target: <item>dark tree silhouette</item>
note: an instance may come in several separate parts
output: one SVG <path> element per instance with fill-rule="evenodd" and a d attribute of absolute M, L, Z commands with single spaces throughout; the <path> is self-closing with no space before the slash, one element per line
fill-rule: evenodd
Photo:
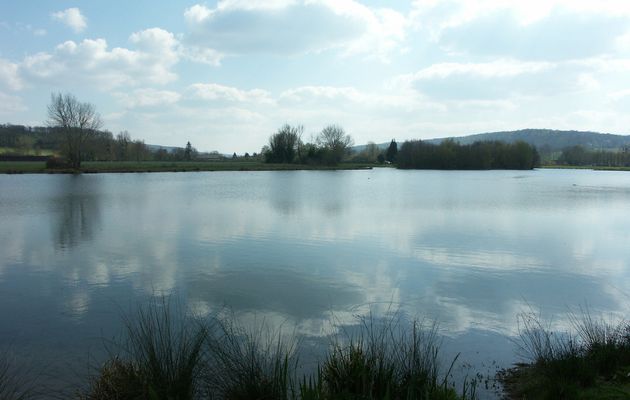
<path fill-rule="evenodd" d="M 497 141 L 489 142 L 478 142 L 468 145 L 461 145 L 450 138 L 437 145 L 428 143 L 417 140 L 404 142 L 397 156 L 397 164 L 399 168 L 418 169 L 531 169 L 537 166 L 540 160 L 536 148 L 524 142 L 506 143 Z"/>
<path fill-rule="evenodd" d="M 398 152 L 398 147 L 396 142 L 393 138 L 392 140 L 386 151 L 385 158 L 387 161 L 392 162 L 392 163 L 396 161 L 396 157 Z"/>
<path fill-rule="evenodd" d="M 190 161 L 192 158 L 192 146 L 190 142 L 188 141 L 185 148 L 184 154 L 184 158 L 186 161 Z"/>
<path fill-rule="evenodd" d="M 266 162 L 275 163 L 292 163 L 296 157 L 301 140 L 301 136 L 303 132 L 303 126 L 297 126 L 293 127 L 287 124 L 283 126 L 274 134 L 269 139 L 269 145 L 264 154 Z"/>

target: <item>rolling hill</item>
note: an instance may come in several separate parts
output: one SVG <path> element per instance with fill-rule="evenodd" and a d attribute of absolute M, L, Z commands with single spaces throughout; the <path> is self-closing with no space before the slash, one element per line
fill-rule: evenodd
<path fill-rule="evenodd" d="M 558 152 L 567 147 L 579 145 L 592 150 L 616 150 L 621 148 L 630 146 L 630 135 L 621 135 L 584 131 L 569 131 L 545 129 L 521 129 L 523 130 L 484 133 L 458 137 L 430 139 L 426 140 L 426 142 L 437 144 L 446 139 L 452 139 L 462 144 L 469 144 L 479 141 L 502 141 L 510 143 L 517 141 L 523 141 L 535 146 L 543 153 Z M 386 149 L 390 142 L 378 144 L 379 148 Z M 354 151 L 360 151 L 364 149 L 365 145 L 353 147 Z"/>

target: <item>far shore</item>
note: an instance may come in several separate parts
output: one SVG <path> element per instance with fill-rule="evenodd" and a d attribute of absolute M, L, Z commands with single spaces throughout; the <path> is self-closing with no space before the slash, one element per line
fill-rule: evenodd
<path fill-rule="evenodd" d="M 583 166 L 561 165 L 543 165 L 537 168 L 552 169 L 584 169 L 588 170 L 607 171 L 630 171 L 630 167 L 626 167 L 604 166 Z"/>
<path fill-rule="evenodd" d="M 0 174 L 65 174 L 88 173 L 139 173 L 162 172 L 201 172 L 224 171 L 284 171 L 307 170 L 364 170 L 368 169 L 394 167 L 394 165 L 388 164 L 360 163 L 351 163 L 343 162 L 333 166 L 300 164 L 274 163 L 266 163 L 259 161 L 236 161 L 226 160 L 224 161 L 142 161 L 138 162 L 130 161 L 106 161 L 84 162 L 79 170 L 59 168 L 46 168 L 46 163 L 42 161 L 0 161 Z M 539 169 L 579 169 L 609 171 L 630 171 L 630 167 L 582 166 L 560 165 L 540 165 Z"/>
<path fill-rule="evenodd" d="M 212 161 L 208 162 L 202 161 L 178 161 L 174 162 L 148 161 L 134 162 L 130 161 L 112 162 L 108 161 L 94 162 L 83 162 L 79 170 L 61 168 L 57 169 L 46 168 L 46 162 L 18 162 L 9 161 L 0 163 L 0 173 L 9 174 L 63 174 L 86 173 L 138 173 L 161 172 L 185 172 L 238 171 L 278 171 L 301 170 L 356 170 L 371 169 L 377 165 L 364 163 L 342 163 L 332 166 L 293 164 L 281 164 L 265 163 L 257 161 Z"/>

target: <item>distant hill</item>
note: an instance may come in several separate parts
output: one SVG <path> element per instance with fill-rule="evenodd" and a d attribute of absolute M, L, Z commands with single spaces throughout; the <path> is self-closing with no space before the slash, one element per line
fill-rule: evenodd
<path fill-rule="evenodd" d="M 146 144 L 147 148 L 152 151 L 165 150 L 169 153 L 173 153 L 178 150 L 184 150 L 184 148 L 182 147 L 166 146 L 150 144 Z"/>
<path fill-rule="evenodd" d="M 523 141 L 535 146 L 542 152 L 557 152 L 567 147 L 576 145 L 580 145 L 588 149 L 603 150 L 616 150 L 630 145 L 630 135 L 619 135 L 603 133 L 583 131 L 569 131 L 545 129 L 522 129 L 524 130 L 484 133 L 458 137 L 430 139 L 426 140 L 426 142 L 437 144 L 441 143 L 444 139 L 452 139 L 462 144 L 469 144 L 479 141 L 501 141 L 511 143 L 517 141 Z M 356 146 L 352 149 L 359 152 L 365 148 L 365 144 L 360 146 Z M 386 149 L 390 142 L 378 144 L 379 148 Z"/>
<path fill-rule="evenodd" d="M 630 136 L 626 135 L 620 135 L 583 131 L 568 131 L 544 129 L 523 129 L 523 130 L 499 132 L 485 133 L 451 138 L 462 144 L 470 144 L 476 141 L 492 141 L 497 140 L 507 142 L 523 141 L 535 146 L 540 150 L 555 151 L 559 151 L 569 146 L 580 145 L 589 149 L 595 149 L 610 150 L 617 149 L 630 145 Z M 445 138 L 429 140 L 428 142 L 439 143 Z"/>

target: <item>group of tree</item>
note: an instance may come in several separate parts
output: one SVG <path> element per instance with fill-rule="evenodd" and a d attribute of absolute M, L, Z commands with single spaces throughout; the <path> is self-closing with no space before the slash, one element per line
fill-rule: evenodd
<path fill-rule="evenodd" d="M 73 168 L 80 168 L 82 161 L 189 161 L 198 158 L 198 151 L 188 142 L 184 148 L 163 148 L 158 146 L 150 147 L 142 140 L 133 140 L 126 130 L 115 135 L 110 131 L 102 130 L 102 120 L 92 104 L 81 102 L 73 95 L 57 93 L 51 95 L 51 101 L 48 107 L 48 119 L 46 127 L 29 127 L 21 125 L 0 125 L 0 147 L 5 148 L 4 152 L 10 155 L 26 155 L 57 154 L 61 156 L 63 165 Z"/>
<path fill-rule="evenodd" d="M 557 161 L 557 164 L 575 166 L 592 166 L 615 167 L 630 167 L 630 148 L 626 147 L 622 148 L 620 151 L 602 150 L 589 150 L 582 146 L 576 145 L 564 149 Z"/>
<path fill-rule="evenodd" d="M 453 140 L 447 139 L 438 144 L 433 144 L 417 140 L 404 142 L 397 154 L 397 167 L 405 169 L 439 169 L 456 170 L 511 169 L 531 169 L 539 165 L 540 159 L 535 147 L 524 142 L 507 143 L 498 141 L 478 142 L 467 145 L 461 145 Z"/>
<path fill-rule="evenodd" d="M 303 126 L 293 126 L 286 124 L 275 133 L 270 136 L 268 146 L 265 146 L 261 152 L 263 154 L 265 162 L 272 163 L 293 163 L 319 165 L 335 165 L 343 160 L 350 153 L 350 149 L 353 144 L 353 140 L 350 135 L 346 134 L 343 128 L 337 125 L 330 125 L 326 127 L 315 137 L 314 141 L 305 143 L 302 139 L 304 130 Z"/>

